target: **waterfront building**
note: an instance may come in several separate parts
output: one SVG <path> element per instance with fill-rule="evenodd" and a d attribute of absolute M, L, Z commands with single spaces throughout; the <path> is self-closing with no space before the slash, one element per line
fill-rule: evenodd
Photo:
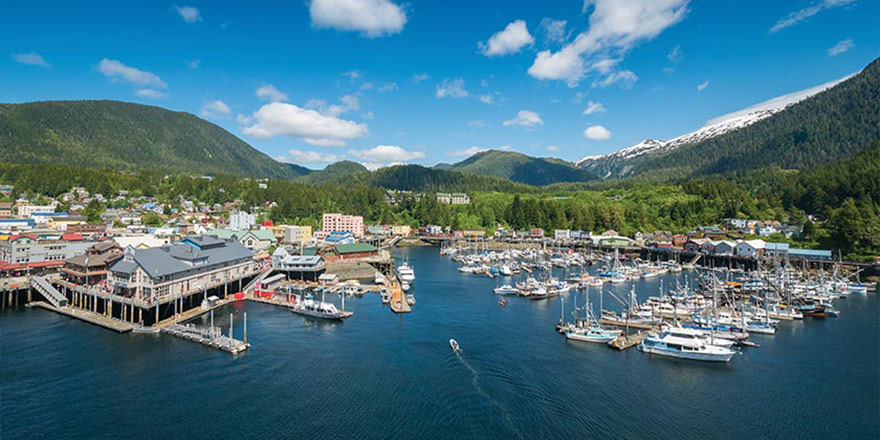
<path fill-rule="evenodd" d="M 764 251 L 764 255 L 772 257 L 778 257 L 783 258 L 788 257 L 790 247 L 788 243 L 775 243 L 769 242 L 765 244 Z"/>
<path fill-rule="evenodd" d="M 738 242 L 735 247 L 735 251 L 737 256 L 744 257 L 756 257 L 762 254 L 764 250 L 765 244 L 764 240 L 756 239 L 754 240 L 747 240 Z"/>
<path fill-rule="evenodd" d="M 315 281 L 324 271 L 326 267 L 324 260 L 320 255 L 299 255 L 295 253 L 287 252 L 289 251 L 283 246 L 276 249 L 271 258 L 274 270 L 285 273 L 289 279 Z"/>
<path fill-rule="evenodd" d="M 115 243 L 111 241 L 105 241 L 93 245 L 86 249 L 84 253 L 65 259 L 61 272 L 65 274 L 67 279 L 77 284 L 83 285 L 87 283 L 91 285 L 102 284 L 107 278 L 107 273 L 110 267 L 123 257 L 123 249 Z"/>
<path fill-rule="evenodd" d="M 412 234 L 412 228 L 408 225 L 392 225 L 391 230 L 391 234 L 395 236 L 399 236 L 406 237 Z"/>
<path fill-rule="evenodd" d="M 248 230 L 255 226 L 256 222 L 255 215 L 240 211 L 236 213 L 230 214 L 229 219 L 229 223 L 228 225 L 230 229 L 241 230 Z"/>
<path fill-rule="evenodd" d="M 720 240 L 715 243 L 715 254 L 720 255 L 734 255 L 736 247 L 736 242 L 727 240 Z"/>
<path fill-rule="evenodd" d="M 154 301 L 167 295 L 177 296 L 200 291 L 240 279 L 253 269 L 253 253 L 235 239 L 224 239 L 208 235 L 201 236 L 187 236 L 182 240 L 158 247 L 142 249 L 125 248 L 123 258 L 111 266 L 108 276 L 108 285 L 116 294 Z"/>
<path fill-rule="evenodd" d="M 790 248 L 789 251 L 789 257 L 795 259 L 821 260 L 826 261 L 831 261 L 833 258 L 831 250 L 808 249 Z"/>
<path fill-rule="evenodd" d="M 571 231 L 567 229 L 556 229 L 554 232 L 554 239 L 557 240 L 568 240 L 570 239 Z"/>
<path fill-rule="evenodd" d="M 349 232 L 356 238 L 360 238 L 364 236 L 363 216 L 348 215 L 344 215 L 340 213 L 324 213 L 322 220 L 322 229 L 325 234 L 328 234 L 334 232 Z"/>
<path fill-rule="evenodd" d="M 344 260 L 352 260 L 375 257 L 379 255 L 379 250 L 377 247 L 367 243 L 356 243 L 352 244 L 329 244 L 322 247 L 312 247 L 303 249 L 303 255 L 319 255 L 323 257 L 325 261 Z"/>
<path fill-rule="evenodd" d="M 93 242 L 82 241 L 82 236 L 74 234 L 64 234 L 60 236 L 39 236 L 35 234 L 27 234 L 25 235 L 10 235 L 4 240 L 0 242 L 0 271 L 6 272 L 42 268 L 60 267 L 64 265 L 64 260 L 84 252 Z"/>
<path fill-rule="evenodd" d="M 137 249 L 144 249 L 166 245 L 171 241 L 169 237 L 158 237 L 152 234 L 135 234 L 137 235 L 116 236 L 112 238 L 118 245 L 124 249 L 130 247 Z"/>

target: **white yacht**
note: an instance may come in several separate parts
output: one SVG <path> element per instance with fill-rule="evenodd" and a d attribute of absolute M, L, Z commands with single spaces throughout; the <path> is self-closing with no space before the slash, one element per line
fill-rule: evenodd
<path fill-rule="evenodd" d="M 310 296 L 301 302 L 294 305 L 290 310 L 294 313 L 317 318 L 333 320 L 338 320 L 346 317 L 345 313 L 338 310 L 334 304 L 315 300 Z"/>
<path fill-rule="evenodd" d="M 508 284 L 504 285 L 499 287 L 496 287 L 493 291 L 494 293 L 500 295 L 516 295 L 519 293 L 518 289 Z"/>
<path fill-rule="evenodd" d="M 401 281 L 412 283 L 414 281 L 415 277 L 413 269 L 409 266 L 407 262 L 403 262 L 397 269 L 398 275 Z"/>
<path fill-rule="evenodd" d="M 376 285 L 385 284 L 386 281 L 386 277 L 381 272 L 377 271 L 374 275 L 374 282 Z"/>
<path fill-rule="evenodd" d="M 677 327 L 664 330 L 659 335 L 651 333 L 638 345 L 641 352 L 685 359 L 706 361 L 729 362 L 736 352 L 732 349 L 706 343 L 702 332 L 698 330 Z"/>

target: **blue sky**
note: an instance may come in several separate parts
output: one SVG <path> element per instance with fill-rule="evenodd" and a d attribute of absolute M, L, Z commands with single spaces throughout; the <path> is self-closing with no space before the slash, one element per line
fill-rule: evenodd
<path fill-rule="evenodd" d="M 316 168 L 338 159 L 352 159 L 373 167 L 402 162 L 428 164 L 457 161 L 480 149 L 510 149 L 535 156 L 554 156 L 569 160 L 610 152 L 648 138 L 666 139 L 697 129 L 712 118 L 852 74 L 880 55 L 880 4 L 877 0 L 717 1 L 657 0 L 444 1 L 354 0 L 305 0 L 288 2 L 162 1 L 56 1 L 4 2 L 0 8 L 0 102 L 64 99 L 112 99 L 144 103 L 196 114 L 220 125 L 270 156 Z"/>

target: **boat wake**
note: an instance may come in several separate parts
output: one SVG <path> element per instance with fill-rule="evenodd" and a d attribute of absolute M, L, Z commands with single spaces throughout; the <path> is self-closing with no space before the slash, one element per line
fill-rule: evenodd
<path fill-rule="evenodd" d="M 517 438 L 524 438 L 514 424 L 510 413 L 506 406 L 502 403 L 488 394 L 482 387 L 479 382 L 479 374 L 462 355 L 461 350 L 456 350 L 455 355 L 461 363 L 471 374 L 471 382 L 475 390 L 487 400 L 493 404 L 502 414 L 506 423 L 512 432 L 516 433 Z"/>

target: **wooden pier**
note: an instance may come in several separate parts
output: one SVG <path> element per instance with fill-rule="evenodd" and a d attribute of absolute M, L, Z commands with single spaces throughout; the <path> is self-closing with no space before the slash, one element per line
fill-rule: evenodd
<path fill-rule="evenodd" d="M 131 332 L 134 326 L 130 323 L 126 322 L 87 310 L 68 306 L 62 307 L 56 307 L 43 301 L 36 301 L 28 304 L 29 307 L 36 307 L 55 312 L 64 315 L 92 324 L 122 333 Z"/>
<path fill-rule="evenodd" d="M 400 285 L 396 282 L 392 282 L 388 289 L 391 294 L 390 308 L 395 313 L 410 313 L 412 309 L 411 305 L 407 302 L 406 297 Z"/>
<path fill-rule="evenodd" d="M 609 345 L 621 351 L 631 347 L 637 345 L 643 341 L 647 335 L 648 332 L 639 331 L 638 333 L 630 335 L 621 335 L 616 339 L 610 342 Z"/>

